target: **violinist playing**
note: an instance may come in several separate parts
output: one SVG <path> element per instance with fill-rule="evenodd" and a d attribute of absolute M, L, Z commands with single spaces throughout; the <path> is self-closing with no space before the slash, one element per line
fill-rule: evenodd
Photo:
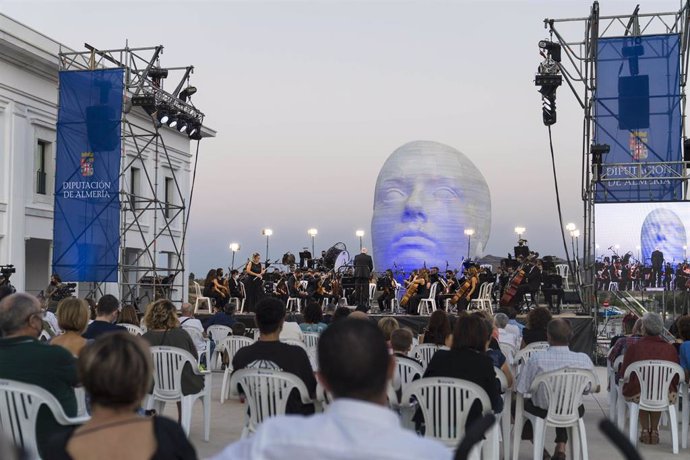
<path fill-rule="evenodd" d="M 388 269 L 383 277 L 379 281 L 379 287 L 383 292 L 377 299 L 380 311 L 383 312 L 391 310 L 391 302 L 395 295 L 396 287 L 396 283 L 393 277 L 392 270 Z"/>

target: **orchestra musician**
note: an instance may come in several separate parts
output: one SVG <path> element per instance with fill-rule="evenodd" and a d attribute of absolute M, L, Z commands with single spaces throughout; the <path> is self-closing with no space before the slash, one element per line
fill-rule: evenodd
<path fill-rule="evenodd" d="M 456 277 L 456 273 L 451 270 L 447 270 L 445 279 L 444 288 L 441 292 L 437 297 L 437 307 L 440 309 L 445 310 L 445 300 L 453 298 L 457 289 L 459 285 Z"/>
<path fill-rule="evenodd" d="M 215 305 L 223 309 L 228 302 L 229 298 L 227 290 L 218 279 L 218 271 L 215 269 L 210 269 L 204 283 L 203 296 L 214 299 Z"/>
<path fill-rule="evenodd" d="M 518 286 L 518 290 L 516 296 L 518 305 L 524 301 L 524 295 L 530 293 L 536 306 L 537 304 L 536 294 L 540 289 L 542 278 L 541 260 L 537 259 L 534 257 L 526 259 L 528 265 L 525 269 L 525 278 L 520 286 Z"/>
<path fill-rule="evenodd" d="M 363 247 L 358 255 L 354 257 L 355 296 L 357 308 L 358 310 L 367 311 L 369 308 L 369 281 L 371 274 L 374 270 L 372 257 L 368 255 L 367 248 Z"/>
<path fill-rule="evenodd" d="M 267 267 L 263 267 L 260 261 L 260 253 L 254 253 L 251 260 L 248 261 L 245 267 L 245 273 L 247 277 L 247 283 L 245 283 L 245 290 L 246 294 L 245 309 L 250 312 L 255 311 L 255 306 L 258 301 L 265 296 L 263 285 L 263 276 Z"/>
<path fill-rule="evenodd" d="M 468 308 L 472 299 L 477 297 L 478 293 L 479 275 L 478 277 L 479 271 L 477 266 L 473 264 L 467 266 L 464 272 L 464 276 L 458 281 L 459 287 L 454 297 L 458 294 L 460 295 L 456 302 L 458 312 L 459 311 L 466 311 Z"/>
<path fill-rule="evenodd" d="M 381 295 L 377 299 L 380 311 L 383 312 L 391 310 L 391 300 L 395 297 L 397 284 L 390 269 L 388 269 L 383 277 L 379 281 L 378 285 L 383 291 Z"/>
<path fill-rule="evenodd" d="M 407 306 L 407 314 L 414 315 L 419 315 L 418 306 L 422 299 L 428 297 L 431 284 L 429 278 L 429 273 L 427 269 L 422 269 L 417 273 L 413 272 L 413 276 L 412 280 L 408 282 L 408 291 L 413 287 L 411 286 L 416 285 L 416 293 L 410 297 Z"/>
<path fill-rule="evenodd" d="M 230 271 L 230 276 L 227 283 L 228 288 L 230 297 L 236 297 L 240 299 L 240 304 L 245 295 L 243 285 L 239 280 L 239 271 L 235 269 Z"/>

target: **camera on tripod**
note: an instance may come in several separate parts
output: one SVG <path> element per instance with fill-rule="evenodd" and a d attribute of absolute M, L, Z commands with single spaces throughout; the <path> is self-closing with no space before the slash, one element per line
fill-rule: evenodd
<path fill-rule="evenodd" d="M 77 285 L 76 283 L 61 283 L 56 289 L 51 296 L 51 300 L 56 301 L 60 301 L 66 298 L 73 297 L 76 289 Z"/>
<path fill-rule="evenodd" d="M 16 268 L 11 264 L 9 265 L 0 265 L 0 286 L 11 285 L 9 281 L 10 278 L 13 273 L 16 273 Z"/>

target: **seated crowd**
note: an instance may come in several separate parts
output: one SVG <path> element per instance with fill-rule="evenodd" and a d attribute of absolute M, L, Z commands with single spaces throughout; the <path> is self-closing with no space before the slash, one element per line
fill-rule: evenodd
<path fill-rule="evenodd" d="M 524 328 L 511 308 L 503 309 L 492 317 L 487 311 L 463 312 L 454 320 L 443 310 L 434 311 L 420 337 L 391 317 L 384 317 L 374 324 L 364 312 L 354 312 L 343 306 L 325 311 L 318 302 L 306 305 L 302 324 L 286 320 L 285 303 L 278 298 L 264 298 L 256 306 L 255 320 L 259 337 L 250 345 L 242 346 L 225 363 L 234 373 L 242 369 L 270 369 L 291 373 L 302 381 L 311 399 L 316 399 L 317 383 L 334 399 L 324 413 L 316 413 L 315 404 L 305 403 L 295 389 L 288 398 L 286 415 L 264 421 L 253 435 L 234 443 L 217 455 L 216 459 L 285 458 L 343 459 L 347 458 L 450 459 L 454 453 L 439 441 L 420 436 L 429 428 L 420 409 L 412 417 L 414 430 L 401 427 L 399 414 L 389 409 L 389 384 L 399 400 L 404 390 L 397 362 L 408 362 L 422 370 L 415 379 L 441 377 L 459 379 L 476 384 L 486 395 L 492 407 L 482 407 L 477 400 L 468 411 L 466 429 L 488 410 L 509 417 L 511 408 L 505 407 L 497 372 L 509 387 L 532 396 L 524 400 L 524 411 L 544 419 L 549 403 L 545 387 L 531 393 L 534 380 L 544 373 L 564 369 L 594 369 L 589 356 L 569 350 L 572 328 L 566 319 L 552 318 L 548 309 L 539 306 L 530 311 Z M 178 423 L 142 410 L 142 399 L 151 392 L 153 368 L 150 347 L 165 345 L 188 351 L 197 361 L 205 352 L 208 328 L 217 325 L 230 327 L 235 335 L 245 335 L 245 327 L 226 306 L 204 320 L 195 319 L 191 304 L 176 305 L 165 298 L 149 304 L 141 322 L 137 314 L 120 307 L 118 299 L 105 294 L 95 306 L 95 317 L 90 321 L 89 304 L 73 297 L 61 301 L 56 310 L 56 329 L 48 342 L 38 341 L 43 331 L 51 327 L 38 300 L 27 294 L 11 294 L 0 301 L 0 378 L 42 386 L 53 395 L 69 418 L 78 415 L 74 388 L 81 385 L 87 393 L 90 418 L 83 426 L 60 426 L 45 406 L 39 411 L 36 434 L 40 456 L 51 459 L 132 458 L 196 458 L 196 453 Z M 658 314 L 646 314 L 613 348 L 609 358 L 624 355 L 621 377 L 628 366 L 640 360 L 653 359 L 682 363 L 687 376 L 690 368 L 690 317 L 680 318 L 677 329 L 685 341 L 678 350 L 660 337 L 664 327 Z M 641 443 L 658 443 L 659 413 L 640 411 Z M 182 394 L 197 394 L 204 386 L 204 380 L 188 362 L 182 372 Z M 514 352 L 540 342 L 548 342 L 548 348 L 532 355 L 514 376 Z M 545 449 L 544 458 L 565 459 L 567 429 L 557 428 L 553 457 Z M 289 341 L 302 341 L 306 333 L 320 334 L 314 357 Z M 626 400 L 639 400 L 640 383 L 632 378 L 622 389 Z M 415 352 L 415 341 L 435 350 L 427 360 Z M 144 331 L 142 338 L 131 334 L 117 323 L 140 325 Z M 532 439 L 530 423 L 525 423 L 522 439 Z M 678 380 L 673 381 L 670 396 L 676 400 Z"/>

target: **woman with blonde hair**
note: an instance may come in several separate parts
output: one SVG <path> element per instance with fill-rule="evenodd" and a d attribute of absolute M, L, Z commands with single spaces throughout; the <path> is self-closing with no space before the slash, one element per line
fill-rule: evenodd
<path fill-rule="evenodd" d="M 84 300 L 73 297 L 62 299 L 58 304 L 56 314 L 59 326 L 63 332 L 62 334 L 53 338 L 50 343 L 53 345 L 61 346 L 66 349 L 76 357 L 88 342 L 82 335 L 88 326 L 89 316 L 89 306 Z"/>
<path fill-rule="evenodd" d="M 146 417 L 138 414 L 137 409 L 151 386 L 153 369 L 150 349 L 143 339 L 124 332 L 116 332 L 102 335 L 81 352 L 77 366 L 79 377 L 91 398 L 92 418 L 84 424 L 53 435 L 46 459 L 51 460 L 66 460 L 126 458 L 131 459 L 167 459 L 192 460 L 198 457 L 179 424 L 164 417 Z"/>
<path fill-rule="evenodd" d="M 393 317 L 382 317 L 378 322 L 378 327 L 382 332 L 388 344 L 390 344 L 391 336 L 392 332 L 400 327 L 398 321 Z"/>
<path fill-rule="evenodd" d="M 152 346 L 167 346 L 176 347 L 187 351 L 192 354 L 194 358 L 198 359 L 197 350 L 191 337 L 180 325 L 177 315 L 176 306 L 168 299 L 159 299 L 148 306 L 144 321 L 147 331 L 142 337 Z M 184 395 L 195 394 L 202 390 L 204 386 L 203 377 L 195 374 L 188 362 L 183 369 L 182 376 L 182 391 Z"/>

